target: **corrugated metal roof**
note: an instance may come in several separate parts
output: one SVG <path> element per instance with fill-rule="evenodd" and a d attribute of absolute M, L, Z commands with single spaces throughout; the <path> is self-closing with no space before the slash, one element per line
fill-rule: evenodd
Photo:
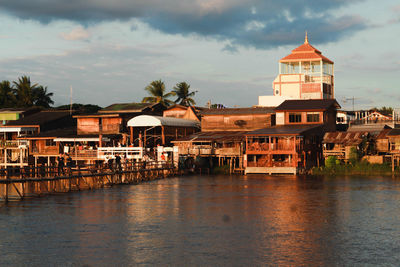
<path fill-rule="evenodd" d="M 392 129 L 384 129 L 377 135 L 376 139 L 383 139 L 387 138 L 388 134 Z"/>
<path fill-rule="evenodd" d="M 365 138 L 369 136 L 369 132 L 328 132 L 324 134 L 323 143 L 330 143 L 348 145 L 359 145 L 363 140 Z"/>
<path fill-rule="evenodd" d="M 186 142 L 192 141 L 193 142 L 224 142 L 243 141 L 245 138 L 245 134 L 249 132 L 247 131 L 234 131 L 230 132 L 224 131 L 215 131 L 211 132 L 198 132 L 180 139 L 176 141 L 173 141 L 173 143 Z"/>
<path fill-rule="evenodd" d="M 366 124 L 350 125 L 350 126 L 347 131 L 348 132 L 367 132 L 372 135 L 375 136 L 379 135 L 380 132 L 384 129 L 390 129 L 392 128 L 384 123 L 372 123 L 370 124 Z"/>

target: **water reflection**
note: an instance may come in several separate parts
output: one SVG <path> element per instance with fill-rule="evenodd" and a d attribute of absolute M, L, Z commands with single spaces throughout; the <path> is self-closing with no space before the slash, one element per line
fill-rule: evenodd
<path fill-rule="evenodd" d="M 121 265 L 235 265 L 337 265 L 396 264 L 400 258 L 400 221 L 398 209 L 400 202 L 399 182 L 388 178 L 344 177 L 331 177 L 253 176 L 195 176 L 156 181 L 133 186 L 120 186 L 108 189 L 54 196 L 11 204 L 0 208 L 0 248 L 4 255 L 0 259 L 0 265 L 87 265 L 98 266 Z"/>

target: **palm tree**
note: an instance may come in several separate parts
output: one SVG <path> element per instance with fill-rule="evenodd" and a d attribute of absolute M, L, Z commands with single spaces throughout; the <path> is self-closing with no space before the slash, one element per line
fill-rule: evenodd
<path fill-rule="evenodd" d="M 175 95 L 175 93 L 174 92 L 170 92 L 165 94 L 165 85 L 163 81 L 159 80 L 155 80 L 150 83 L 145 89 L 151 96 L 143 98 L 142 103 L 160 103 L 164 105 L 164 106 L 168 106 L 174 103 L 170 100 L 166 98 L 168 98 Z"/>
<path fill-rule="evenodd" d="M 9 81 L 8 81 L 5 80 L 0 83 L 0 107 L 4 107 L 2 108 L 9 107 L 14 107 L 15 105 L 16 99 L 14 94 L 14 90 L 12 86 Z"/>
<path fill-rule="evenodd" d="M 50 104 L 54 104 L 54 102 L 51 98 L 53 95 L 53 93 L 48 93 L 47 91 L 47 87 L 39 86 L 33 91 L 33 102 L 35 106 L 40 106 L 45 108 L 49 108 L 50 106 Z"/>
<path fill-rule="evenodd" d="M 176 85 L 173 89 L 173 91 L 176 95 L 178 97 L 175 101 L 175 103 L 181 102 L 178 104 L 182 105 L 187 106 L 195 105 L 196 104 L 193 98 L 192 98 L 195 94 L 198 91 L 189 92 L 190 86 L 190 85 L 185 82 L 181 82 L 177 84 Z"/>
<path fill-rule="evenodd" d="M 30 77 L 26 76 L 23 76 L 18 79 L 18 82 L 13 82 L 15 87 L 16 103 L 18 107 L 29 107 L 33 106 L 34 102 L 34 91 L 37 90 L 38 86 L 37 84 L 31 84 Z"/>

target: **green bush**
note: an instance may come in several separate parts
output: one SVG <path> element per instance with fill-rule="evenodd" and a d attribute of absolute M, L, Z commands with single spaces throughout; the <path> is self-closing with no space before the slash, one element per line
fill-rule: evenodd
<path fill-rule="evenodd" d="M 329 156 L 325 161 L 325 167 L 329 169 L 331 169 L 335 168 L 337 164 L 336 164 L 338 159 L 337 158 L 336 156 Z"/>
<path fill-rule="evenodd" d="M 349 156 L 349 162 L 353 165 L 354 165 L 358 162 L 359 158 L 359 155 L 357 149 L 355 147 L 351 147 L 350 149 Z"/>

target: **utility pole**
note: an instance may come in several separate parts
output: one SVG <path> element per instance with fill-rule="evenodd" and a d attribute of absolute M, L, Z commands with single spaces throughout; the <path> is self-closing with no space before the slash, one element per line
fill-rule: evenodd
<path fill-rule="evenodd" d="M 72 115 L 72 86 L 70 86 L 70 115 Z"/>

